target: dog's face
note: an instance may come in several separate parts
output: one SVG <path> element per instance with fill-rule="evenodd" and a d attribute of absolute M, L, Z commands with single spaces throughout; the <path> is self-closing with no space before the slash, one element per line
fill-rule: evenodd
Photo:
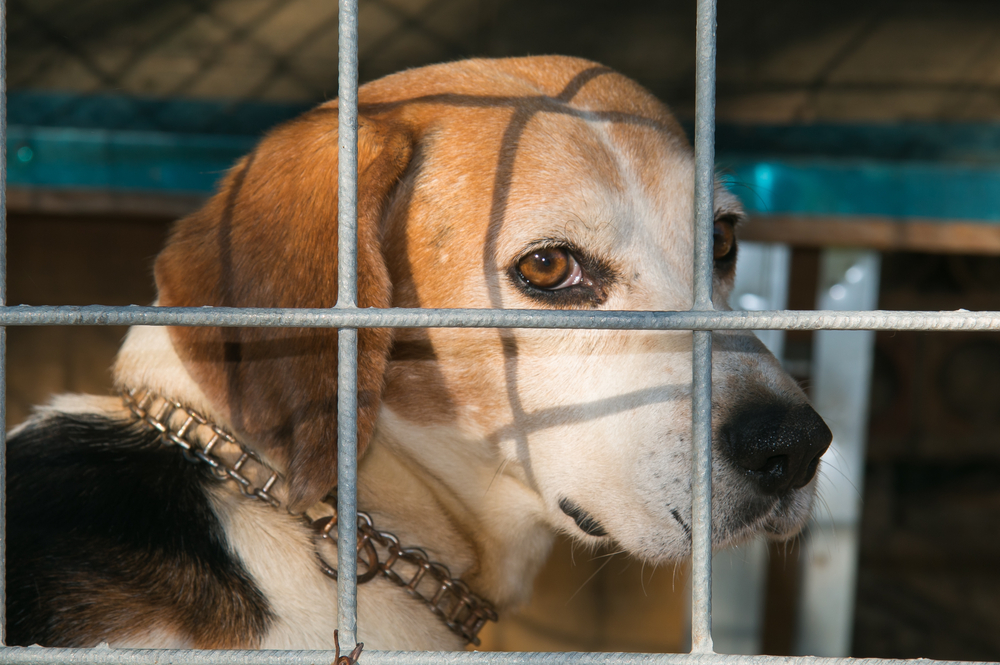
<path fill-rule="evenodd" d="M 630 80 L 595 64 L 560 57 L 500 61 L 474 61 L 408 72 L 367 85 L 361 93 L 361 306 L 615 310 L 687 310 L 693 302 L 693 156 L 680 128 L 662 105 Z M 486 502 L 497 475 L 519 485 L 529 507 L 527 517 L 592 543 L 609 538 L 650 561 L 676 558 L 690 552 L 691 496 L 691 332 L 446 329 L 408 329 L 362 336 L 362 442 L 374 426 L 406 431 L 397 440 L 430 430 L 448 452 L 411 451 L 417 464 L 458 468 L 469 501 Z M 714 516 L 716 544 L 734 543 L 762 531 L 783 537 L 799 530 L 810 509 L 817 460 L 829 442 L 829 432 L 778 363 L 750 333 L 715 333 L 713 359 Z M 310 434 L 317 426 L 298 414 L 330 396 L 303 397 L 302 406 L 271 407 L 292 392 L 274 370 L 275 357 L 330 354 L 329 339 L 298 332 L 294 344 L 274 331 L 250 338 L 178 330 L 173 335 L 193 373 L 236 429 L 272 440 L 272 454 L 305 479 L 299 484 L 302 500 L 316 496 L 330 480 L 299 460 L 332 466 Z M 211 216 L 214 236 L 237 248 L 243 235 L 296 245 L 285 252 L 297 271 L 319 276 L 321 268 L 298 266 L 329 256 L 335 207 L 322 191 L 300 191 L 307 164 L 292 173 L 254 172 L 260 159 L 302 160 L 324 133 L 298 128 L 297 146 L 278 132 L 237 170 Z M 223 284 L 211 298 L 177 297 L 182 289 L 171 276 L 204 239 L 181 228 L 173 246 L 187 247 L 157 264 L 163 304 L 242 304 L 260 306 L 330 306 L 326 276 L 310 277 L 302 288 L 318 295 L 281 297 L 269 292 L 225 299 L 237 289 Z M 737 202 L 721 188 L 716 192 L 715 307 L 725 308 L 737 261 L 734 228 L 743 216 Z M 296 221 L 300 232 L 313 234 L 307 247 L 287 233 L 258 229 L 276 216 L 274 200 L 302 217 L 325 205 L 326 227 Z M 266 399 L 242 389 L 255 362 L 270 371 Z M 234 272 L 268 260 L 253 251 L 245 261 L 232 249 Z M 299 177 L 296 191 L 275 195 L 273 180 Z M 308 206 L 281 198 L 311 196 Z M 433 475 L 447 479 L 453 471 L 444 467 Z M 253 406 L 264 400 L 273 413 Z M 321 269 L 336 271 L 328 257 Z"/>
<path fill-rule="evenodd" d="M 607 70 L 590 70 L 560 80 L 568 88 L 583 80 L 577 93 L 510 106 L 500 104 L 440 113 L 417 168 L 410 173 L 389 212 L 388 253 L 405 261 L 390 265 L 396 306 L 640 310 L 687 310 L 693 303 L 693 155 L 677 125 L 648 94 Z M 656 561 L 686 554 L 690 549 L 691 387 L 691 332 L 439 329 L 398 332 L 389 368 L 386 406 L 418 428 L 432 420 L 456 429 L 465 440 L 487 440 L 492 448 L 482 452 L 501 473 L 514 475 L 539 495 L 545 519 L 554 527 L 590 542 L 609 536 L 634 554 Z M 717 333 L 714 337 L 715 539 L 720 544 L 735 543 L 763 530 L 782 537 L 798 531 L 808 514 L 813 492 L 811 481 L 826 429 L 807 405 L 804 395 L 751 333 Z M 732 460 L 734 428 L 747 411 L 781 411 L 767 427 L 806 430 L 799 441 L 813 470 L 801 470 L 787 487 L 763 487 L 751 477 L 758 471 Z M 723 310 L 732 286 L 736 252 L 734 228 L 743 215 L 736 200 L 720 188 L 716 195 L 715 302 Z"/>

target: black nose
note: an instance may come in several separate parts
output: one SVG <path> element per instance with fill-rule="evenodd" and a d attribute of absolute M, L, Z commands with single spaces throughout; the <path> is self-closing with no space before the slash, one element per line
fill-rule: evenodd
<path fill-rule="evenodd" d="M 820 458 L 827 449 L 832 439 L 832 434 L 822 418 L 808 405 L 787 406 L 767 404 L 744 407 L 731 417 L 722 434 L 723 449 L 733 463 L 746 472 L 762 491 L 769 494 L 782 494 L 793 488 L 801 488 L 814 477 Z"/>

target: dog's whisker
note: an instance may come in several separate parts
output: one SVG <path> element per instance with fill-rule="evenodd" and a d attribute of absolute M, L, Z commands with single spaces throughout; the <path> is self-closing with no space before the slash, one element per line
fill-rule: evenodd
<path fill-rule="evenodd" d="M 860 499 L 864 496 L 853 480 L 845 471 L 838 466 L 835 466 L 831 464 L 822 464 L 819 471 L 824 474 L 835 471 L 843 477 L 855 492 Z M 841 451 L 835 451 L 835 453 L 841 461 L 843 461 L 846 466 L 846 460 Z"/>
<path fill-rule="evenodd" d="M 489 493 L 489 491 L 498 477 L 502 474 L 509 462 L 509 459 L 504 458 L 494 474 L 493 475 L 490 482 L 484 492 L 484 496 Z"/>
<path fill-rule="evenodd" d="M 569 604 L 591 580 L 605 568 L 612 559 L 612 557 L 621 552 L 614 552 L 599 566 L 597 570 L 593 572 L 565 602 L 564 606 L 568 606 Z"/>
<path fill-rule="evenodd" d="M 835 446 L 831 446 L 829 450 L 828 449 L 828 454 L 834 458 L 839 464 L 847 464 L 846 458 L 842 450 Z M 831 459 L 828 464 L 827 463 L 822 466 L 833 466 Z M 840 468 L 835 466 L 832 468 Z"/>
<path fill-rule="evenodd" d="M 679 573 L 682 572 L 682 562 L 678 560 L 674 562 L 672 573 L 671 588 L 672 592 L 676 592 L 676 584 L 678 577 Z"/>
<path fill-rule="evenodd" d="M 832 509 L 822 492 L 817 491 L 815 495 L 815 500 L 820 506 L 822 511 L 831 523 L 835 522 Z M 814 514 L 811 521 L 815 523 L 819 521 Z"/>

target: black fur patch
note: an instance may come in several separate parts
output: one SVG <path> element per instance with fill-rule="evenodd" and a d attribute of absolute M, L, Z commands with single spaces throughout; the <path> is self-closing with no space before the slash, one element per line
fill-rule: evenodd
<path fill-rule="evenodd" d="M 45 419 L 10 438 L 7 456 L 7 643 L 11 645 L 86 646 L 158 627 L 177 631 L 204 648 L 256 647 L 272 619 L 270 607 L 247 571 L 227 547 L 221 527 L 205 493 L 206 485 L 217 481 L 206 470 L 185 460 L 179 450 L 162 445 L 157 432 L 142 424 L 89 415 L 60 414 Z"/>

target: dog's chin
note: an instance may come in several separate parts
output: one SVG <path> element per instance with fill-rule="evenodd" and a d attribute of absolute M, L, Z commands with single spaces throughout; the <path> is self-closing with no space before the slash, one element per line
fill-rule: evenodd
<path fill-rule="evenodd" d="M 786 496 L 777 502 L 773 511 L 763 526 L 763 532 L 769 539 L 781 541 L 788 540 L 798 535 L 805 526 L 810 516 L 815 493 L 813 484 Z"/>
<path fill-rule="evenodd" d="M 723 510 L 720 516 L 718 506 L 713 526 L 713 550 L 739 546 L 761 537 L 771 540 L 783 541 L 796 537 L 808 521 L 814 495 L 813 488 L 809 486 L 779 498 L 762 498 L 744 505 L 742 510 Z M 634 555 L 650 564 L 660 564 L 672 562 L 691 556 L 691 539 L 688 533 L 674 533 L 657 538 L 660 548 L 646 541 L 637 547 L 626 546 L 620 539 L 615 539 Z"/>
<path fill-rule="evenodd" d="M 741 517 L 734 515 L 735 519 L 729 520 L 731 527 L 714 534 L 714 547 L 719 548 L 737 546 L 760 536 L 773 540 L 782 541 L 790 539 L 799 534 L 808 521 L 813 501 L 814 491 L 811 485 L 768 502 L 766 506 L 747 507 Z"/>
<path fill-rule="evenodd" d="M 740 545 L 761 536 L 774 540 L 787 540 L 796 536 L 807 523 L 811 512 L 815 491 L 815 480 L 805 487 L 794 490 L 780 497 L 766 496 L 759 495 L 744 504 L 740 510 L 722 508 L 720 516 L 720 506 L 715 507 L 715 527 L 713 535 L 713 547 L 718 549 Z"/>

